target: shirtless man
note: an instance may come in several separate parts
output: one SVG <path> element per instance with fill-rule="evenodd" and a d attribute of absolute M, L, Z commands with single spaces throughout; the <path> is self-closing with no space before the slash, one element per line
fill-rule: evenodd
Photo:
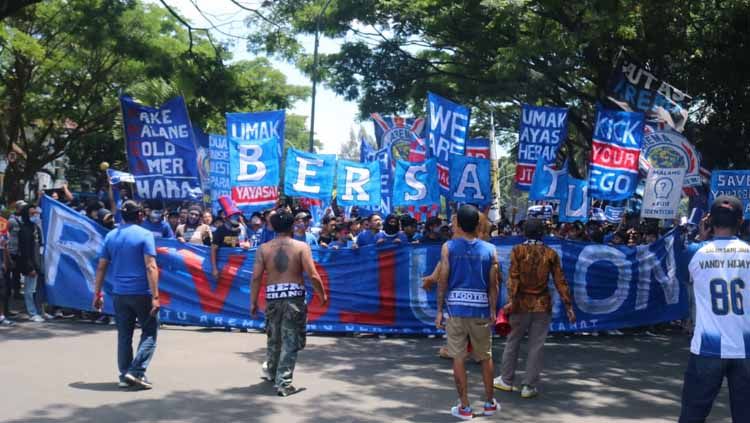
<path fill-rule="evenodd" d="M 310 247 L 305 243 L 293 239 L 294 216 L 290 212 L 281 210 L 270 217 L 270 219 L 276 238 L 260 246 L 256 252 L 251 285 L 251 314 L 254 318 L 258 310 L 258 299 L 264 273 L 267 274 L 266 287 L 266 308 L 265 312 L 267 341 L 267 360 L 264 364 L 264 379 L 274 382 L 278 395 L 286 397 L 298 391 L 292 385 L 292 378 L 298 352 L 305 347 L 306 337 L 307 306 L 305 302 L 305 289 L 303 271 L 311 279 L 314 291 L 320 298 L 323 306 L 328 300 L 312 258 Z"/>

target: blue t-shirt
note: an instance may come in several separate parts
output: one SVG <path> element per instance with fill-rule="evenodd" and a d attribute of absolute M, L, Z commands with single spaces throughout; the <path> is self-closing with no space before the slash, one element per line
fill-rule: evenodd
<path fill-rule="evenodd" d="M 395 234 L 391 235 L 386 234 L 385 232 L 381 231 L 375 235 L 375 242 L 381 239 L 384 240 L 383 244 L 389 244 L 394 243 L 395 239 L 399 239 L 403 245 L 409 242 L 407 237 L 405 233 L 400 231 Z"/>
<path fill-rule="evenodd" d="M 126 224 L 109 232 L 106 236 L 99 256 L 109 261 L 108 281 L 112 283 L 112 290 L 115 295 L 152 295 L 148 283 L 144 258 L 147 255 L 155 257 L 156 253 L 154 237 L 151 232 L 137 225 L 131 224 Z"/>
<path fill-rule="evenodd" d="M 310 246 L 318 246 L 318 242 L 314 235 L 312 233 L 306 232 L 305 231 L 304 236 L 297 235 L 296 232 L 293 236 L 293 239 L 307 243 Z"/>
<path fill-rule="evenodd" d="M 448 241 L 449 261 L 449 270 L 448 287 L 445 298 L 448 314 L 454 317 L 477 318 L 490 318 L 490 313 L 488 292 L 489 286 L 490 270 L 493 258 L 496 254 L 496 249 L 492 244 L 478 239 L 469 241 L 463 238 L 459 238 Z"/>
<path fill-rule="evenodd" d="M 261 244 L 272 240 L 275 239 L 276 235 L 275 231 L 272 231 L 274 230 L 268 228 L 264 228 L 262 234 L 261 240 Z"/>
<path fill-rule="evenodd" d="M 374 244 L 376 239 L 376 235 L 372 233 L 373 232 L 369 230 L 365 230 L 358 235 L 356 241 L 358 246 L 362 247 L 367 245 Z"/>
<path fill-rule="evenodd" d="M 334 248 L 334 247 L 339 249 L 346 248 L 351 248 L 352 244 L 352 241 L 340 241 L 336 240 L 338 241 L 334 241 L 329 244 L 328 243 L 328 248 Z"/>
<path fill-rule="evenodd" d="M 175 238 L 174 233 L 170 226 L 167 222 L 162 220 L 158 223 L 154 223 L 147 219 L 140 223 L 140 226 L 149 231 L 152 232 L 155 238 Z"/>
<path fill-rule="evenodd" d="M 250 244 L 250 248 L 256 248 L 261 245 L 264 232 L 264 228 L 258 228 L 257 230 L 253 230 L 250 226 L 247 229 L 247 238 Z"/>

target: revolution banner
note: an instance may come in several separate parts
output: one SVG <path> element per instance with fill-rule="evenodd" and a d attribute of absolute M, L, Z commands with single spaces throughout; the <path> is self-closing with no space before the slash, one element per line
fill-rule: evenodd
<path fill-rule="evenodd" d="M 557 151 L 567 136 L 567 108 L 540 107 L 523 104 L 519 132 L 518 154 L 515 180 L 518 190 L 528 191 L 532 183 L 534 173 L 538 159 L 543 157 L 545 165 L 554 162 Z"/>
<path fill-rule="evenodd" d="M 337 184 L 337 204 L 342 207 L 353 206 L 375 206 L 381 204 L 381 193 L 380 186 L 381 182 L 380 173 L 380 165 L 378 162 L 360 163 L 344 160 L 338 160 L 336 180 Z"/>
<path fill-rule="evenodd" d="M 556 332 L 594 331 L 650 325 L 685 318 L 688 310 L 687 284 L 678 278 L 678 249 L 681 244 L 674 231 L 652 244 L 632 248 L 574 242 L 551 238 L 544 240 L 561 258 L 564 274 L 569 283 L 577 319 L 575 325 L 568 322 L 557 295 L 553 290 L 553 318 L 550 328 Z M 439 334 L 434 327 L 436 292 L 422 290 L 421 276 L 431 273 L 439 259 L 441 245 L 408 245 L 332 250 L 313 248 L 313 257 L 330 300 L 326 306 L 322 306 L 307 281 L 308 313 L 308 330 L 318 332 L 345 332 L 409 334 Z M 209 250 L 205 247 L 161 239 L 156 242 L 161 305 L 160 316 L 163 323 L 213 327 L 264 328 L 263 315 L 253 320 L 249 315 L 250 284 L 254 259 L 254 250 L 220 248 L 217 256 L 220 275 L 217 281 L 211 276 Z M 42 201 L 44 234 L 48 241 L 45 250 L 46 286 L 49 304 L 90 311 L 97 258 L 106 230 L 62 204 L 46 197 Z M 507 278 L 511 248 L 524 240 L 517 237 L 494 239 L 503 275 Z M 105 284 L 105 313 L 112 314 L 112 300 L 109 286 Z M 505 304 L 507 279 L 502 282 L 499 304 Z M 261 294 L 260 309 L 265 309 L 265 300 Z"/>
<path fill-rule="evenodd" d="M 433 93 L 428 93 L 428 140 L 429 152 L 428 157 L 433 157 L 437 159 L 439 186 L 443 195 L 448 196 L 450 191 L 450 179 L 449 175 L 451 155 L 464 155 L 469 130 L 470 108 L 451 101 Z"/>
<path fill-rule="evenodd" d="M 638 183 L 639 159 L 644 130 L 644 114 L 639 112 L 624 112 L 601 109 L 597 110 L 595 130 L 593 135 L 589 177 L 590 193 L 593 198 L 611 201 L 623 200 L 631 197 Z"/>
<path fill-rule="evenodd" d="M 301 151 L 290 147 L 287 152 L 284 185 L 284 192 L 286 196 L 313 198 L 330 201 L 332 195 L 335 177 L 336 156 L 331 154 L 318 154 Z"/>
<path fill-rule="evenodd" d="M 219 198 L 226 195 L 231 197 L 231 187 L 229 159 L 229 151 L 228 142 L 226 136 L 209 134 L 209 156 L 210 172 L 209 170 L 210 185 L 211 203 L 214 214 L 217 214 L 221 207 L 218 201 Z"/>
<path fill-rule="evenodd" d="M 393 193 L 392 203 L 394 207 L 405 206 L 431 206 L 439 203 L 439 187 L 437 173 L 438 173 L 436 159 L 432 158 L 420 163 L 412 163 L 400 160 L 396 164 L 396 168 L 394 176 Z"/>
<path fill-rule="evenodd" d="M 277 147 L 277 155 L 280 169 L 283 155 L 285 138 L 285 111 L 280 109 L 275 111 L 226 113 L 227 137 L 229 141 L 248 141 L 263 142 L 275 139 Z M 259 209 L 272 206 L 278 199 L 279 194 L 277 183 L 264 186 L 251 188 L 246 187 L 232 187 L 232 199 L 243 212 L 252 212 Z"/>
<path fill-rule="evenodd" d="M 141 105 L 128 96 L 120 96 L 120 102 L 122 107 L 124 131 L 129 168 L 135 179 L 135 194 L 137 199 L 177 200 L 200 200 L 202 195 L 197 155 L 197 148 L 191 123 L 183 97 L 175 97 L 157 108 Z"/>
<path fill-rule="evenodd" d="M 553 163 L 545 163 L 544 158 L 540 156 L 537 162 L 536 169 L 533 176 L 533 181 L 529 191 L 529 200 L 537 201 L 548 200 L 559 200 L 566 197 L 567 181 L 568 175 L 567 160 L 562 169 L 556 169 Z"/>
<path fill-rule="evenodd" d="M 712 204 L 715 198 L 721 195 L 731 195 L 736 197 L 741 200 L 744 206 L 744 219 L 750 219 L 750 170 L 714 170 L 711 175 L 711 180 L 708 205 Z"/>

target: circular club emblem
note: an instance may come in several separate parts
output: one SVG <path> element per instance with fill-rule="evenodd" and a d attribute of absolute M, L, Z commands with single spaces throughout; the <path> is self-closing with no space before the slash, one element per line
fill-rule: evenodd
<path fill-rule="evenodd" d="M 400 160 L 407 161 L 409 156 L 411 143 L 409 140 L 399 139 L 394 141 L 390 145 L 390 153 L 392 161 L 392 166 L 396 167 L 395 166 L 396 160 Z"/>
<path fill-rule="evenodd" d="M 685 187 L 699 186 L 701 184 L 700 167 L 700 156 L 693 146 L 682 134 L 670 129 L 647 131 L 644 137 L 642 153 L 651 166 L 655 168 L 682 168 L 686 169 L 684 184 Z"/>

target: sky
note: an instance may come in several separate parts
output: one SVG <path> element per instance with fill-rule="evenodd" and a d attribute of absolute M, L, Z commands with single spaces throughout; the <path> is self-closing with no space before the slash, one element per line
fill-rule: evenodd
<path fill-rule="evenodd" d="M 358 111 L 356 102 L 347 101 L 342 97 L 338 96 L 331 90 L 319 83 L 317 87 L 315 128 L 316 138 L 322 142 L 322 149 L 318 152 L 338 154 L 342 145 L 348 141 L 352 129 L 358 132 L 361 123 L 356 121 Z M 223 32 L 240 36 L 247 34 L 248 30 L 242 21 L 249 12 L 244 11 L 227 0 L 165 0 L 167 4 L 187 19 L 196 27 L 207 27 L 211 26 L 193 4 L 194 1 L 206 17 Z M 311 80 L 300 72 L 293 64 L 269 57 L 274 66 L 286 75 L 288 83 L 294 85 L 312 86 Z M 233 39 L 234 44 L 231 48 L 234 60 L 252 59 L 254 56 L 246 51 L 245 41 L 239 39 Z M 324 53 L 332 53 L 338 51 L 341 41 L 321 37 L 319 52 Z M 311 100 L 296 102 L 293 109 L 287 112 L 308 117 L 308 128 L 311 109 Z M 314 37 L 299 37 L 306 51 L 313 52 Z M 368 133 L 372 136 L 374 129 L 372 124 L 368 119 L 363 125 Z M 213 37 L 224 40 L 229 38 L 214 31 Z M 241 1 L 249 6 L 253 6 L 253 2 Z"/>

